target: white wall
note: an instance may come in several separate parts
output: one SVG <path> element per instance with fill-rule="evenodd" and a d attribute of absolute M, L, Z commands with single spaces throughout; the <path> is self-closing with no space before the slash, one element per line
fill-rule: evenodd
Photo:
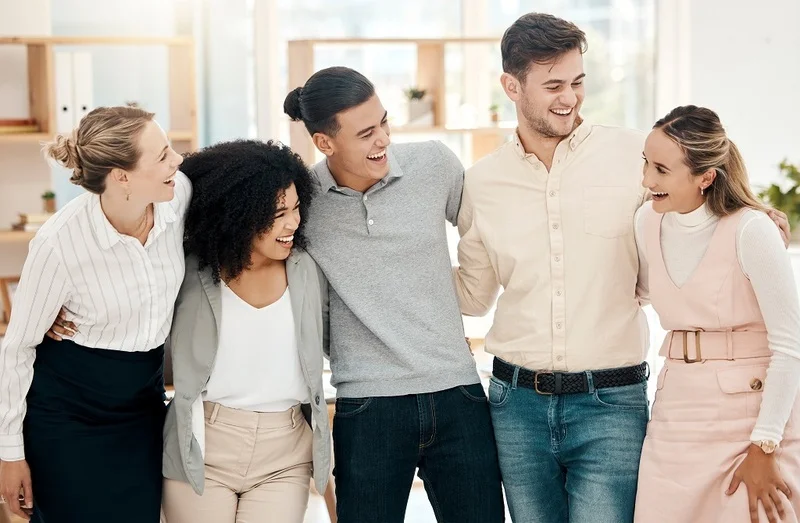
<path fill-rule="evenodd" d="M 746 159 L 753 185 L 767 184 L 777 174 L 777 164 L 786 157 L 795 162 L 800 161 L 800 41 L 797 25 L 800 20 L 800 0 L 701 0 L 659 0 L 659 32 L 656 117 L 661 117 L 673 107 L 689 103 L 706 106 L 718 113 L 732 140 L 736 142 Z"/>

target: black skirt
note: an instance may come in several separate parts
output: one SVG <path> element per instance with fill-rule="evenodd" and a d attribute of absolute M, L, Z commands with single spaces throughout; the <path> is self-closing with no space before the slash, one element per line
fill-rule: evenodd
<path fill-rule="evenodd" d="M 58 342 L 46 338 L 36 349 L 33 381 L 27 396 L 27 410 L 23 429 L 26 459 L 31 469 L 34 503 L 33 523 L 159 523 L 162 487 L 162 430 L 165 412 L 163 376 L 164 346 L 145 352 L 129 352 L 88 348 L 67 340 Z"/>

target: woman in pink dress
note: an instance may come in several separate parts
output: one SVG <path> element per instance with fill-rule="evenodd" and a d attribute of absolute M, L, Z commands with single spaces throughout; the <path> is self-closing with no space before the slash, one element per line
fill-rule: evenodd
<path fill-rule="evenodd" d="M 745 166 L 736 146 L 728 139 L 716 113 L 708 109 L 690 106 L 676 108 L 656 123 L 644 146 L 644 182 L 654 198 L 637 212 L 635 229 L 641 263 L 640 284 L 643 299 L 649 298 L 667 334 L 660 353 L 667 360 L 658 380 L 656 399 L 641 458 L 635 520 L 639 523 L 699 523 L 798 522 L 800 507 L 800 407 L 796 401 L 800 384 L 800 305 L 789 257 L 779 231 L 750 190 Z"/>

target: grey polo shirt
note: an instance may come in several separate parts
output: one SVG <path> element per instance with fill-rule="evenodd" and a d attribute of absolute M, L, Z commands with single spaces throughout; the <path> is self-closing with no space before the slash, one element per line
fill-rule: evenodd
<path fill-rule="evenodd" d="M 309 251 L 329 281 L 330 354 L 333 384 L 339 397 L 395 396 L 438 391 L 479 382 L 474 360 L 465 341 L 462 320 L 453 284 L 445 220 L 456 223 L 462 193 L 464 169 L 457 157 L 442 142 L 393 144 L 388 150 L 389 174 L 364 193 L 337 185 L 324 160 L 313 167 L 319 185 L 305 225 Z"/>

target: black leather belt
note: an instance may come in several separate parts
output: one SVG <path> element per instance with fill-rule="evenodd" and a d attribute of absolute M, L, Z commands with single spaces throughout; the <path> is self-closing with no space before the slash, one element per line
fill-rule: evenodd
<path fill-rule="evenodd" d="M 569 373 L 565 372 L 533 371 L 520 367 L 517 379 L 517 385 L 533 389 L 538 393 L 546 395 L 584 393 L 590 391 L 586 372 Z M 605 370 L 591 371 L 594 389 L 625 386 L 643 382 L 649 378 L 649 365 L 645 362 L 639 365 Z M 512 383 L 514 374 L 514 366 L 498 358 L 494 358 L 493 375 L 500 380 Z"/>

